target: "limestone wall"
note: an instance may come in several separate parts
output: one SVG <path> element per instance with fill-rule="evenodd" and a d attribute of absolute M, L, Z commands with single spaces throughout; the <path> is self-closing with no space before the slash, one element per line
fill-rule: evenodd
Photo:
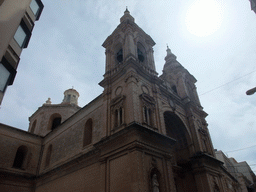
<path fill-rule="evenodd" d="M 0 137 L 0 146 L 1 150 L 0 161 L 0 169 L 24 175 L 28 174 L 31 175 L 35 175 L 37 170 L 41 147 L 42 138 L 18 129 L 2 124 L 0 124 L 0 130 L 1 128 Z M 15 168 L 13 167 L 18 148 L 20 147 L 23 146 L 27 150 L 24 155 L 24 159 L 21 168 Z"/>

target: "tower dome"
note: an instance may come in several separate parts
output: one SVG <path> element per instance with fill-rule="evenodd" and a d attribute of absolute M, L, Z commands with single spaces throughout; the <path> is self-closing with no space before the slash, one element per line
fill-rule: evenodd
<path fill-rule="evenodd" d="M 78 101 L 79 93 L 74 89 L 73 88 L 66 90 L 64 93 L 64 98 L 62 102 L 62 104 L 73 104 L 78 105 Z"/>

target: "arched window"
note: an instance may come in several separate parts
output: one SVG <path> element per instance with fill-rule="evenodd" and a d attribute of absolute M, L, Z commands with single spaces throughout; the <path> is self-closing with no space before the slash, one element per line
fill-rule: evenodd
<path fill-rule="evenodd" d="M 53 130 L 58 127 L 61 123 L 61 115 L 56 113 L 56 114 L 51 115 L 50 119 L 49 120 L 49 129 Z"/>
<path fill-rule="evenodd" d="M 52 122 L 52 126 L 51 129 L 53 130 L 61 124 L 61 117 L 58 117 L 54 118 Z"/>
<path fill-rule="evenodd" d="M 70 102 L 71 100 L 71 94 L 68 94 L 67 97 L 67 102 Z"/>
<path fill-rule="evenodd" d="M 92 141 L 92 128 L 93 124 L 92 119 L 88 119 L 85 125 L 84 132 L 83 146 L 89 145 Z"/>
<path fill-rule="evenodd" d="M 146 56 L 146 52 L 145 49 L 141 43 L 138 43 L 137 46 L 137 54 L 139 62 L 144 62 Z"/>
<path fill-rule="evenodd" d="M 117 61 L 120 63 L 123 61 L 123 51 L 121 48 L 116 54 Z"/>
<path fill-rule="evenodd" d="M 24 168 L 24 165 L 23 165 L 25 161 L 26 156 L 28 151 L 28 148 L 27 147 L 22 145 L 23 146 L 20 146 L 17 150 L 13 165 L 14 169 L 15 168 L 21 169 Z"/>
<path fill-rule="evenodd" d="M 50 145 L 47 150 L 45 163 L 45 167 L 48 167 L 50 164 L 51 157 L 52 151 L 52 145 Z"/>
<path fill-rule="evenodd" d="M 142 62 L 144 61 L 144 55 L 140 49 L 139 48 L 137 49 L 138 57 L 139 61 Z"/>
<path fill-rule="evenodd" d="M 34 133 L 37 121 L 38 120 L 35 120 L 32 125 L 30 132 L 33 133 Z"/>
<path fill-rule="evenodd" d="M 177 93 L 177 88 L 174 84 L 172 87 L 172 89 L 177 95 L 178 91 Z"/>

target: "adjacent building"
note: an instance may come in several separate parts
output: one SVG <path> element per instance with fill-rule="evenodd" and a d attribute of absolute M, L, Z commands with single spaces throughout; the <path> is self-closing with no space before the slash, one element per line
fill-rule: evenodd
<path fill-rule="evenodd" d="M 43 5 L 41 0 L 24 0 L 20 1 L 14 0 L 0 0 L 0 105 L 2 101 L 4 94 L 6 90 L 7 86 L 12 85 L 15 78 L 17 72 L 17 68 L 20 60 L 20 55 L 23 49 L 27 47 L 29 40 L 31 36 L 35 21 L 38 20 L 43 9 Z"/>
<path fill-rule="evenodd" d="M 235 178 L 236 178 L 239 183 L 240 187 L 242 192 L 254 192 L 256 188 L 255 184 L 256 182 L 256 177 L 255 175 L 246 161 L 241 162 L 237 162 L 234 158 L 229 158 L 220 150 L 215 150 L 216 158 L 224 163 L 225 164 L 223 164 L 227 171 Z"/>
<path fill-rule="evenodd" d="M 138 26 L 128 10 L 126 10 L 120 20 L 120 24 L 106 39 L 102 45 L 105 49 L 106 58 L 104 79 L 98 84 L 104 88 L 102 94 L 80 109 L 78 102 L 79 93 L 73 89 L 69 89 L 64 92 L 64 100 L 59 104 L 52 104 L 50 98 L 29 117 L 30 124 L 28 132 L 0 124 L 0 189 L 4 192 L 14 191 L 59 192 L 79 191 L 94 192 L 135 192 L 139 191 L 162 192 L 237 192 L 241 190 L 237 179 L 227 171 L 222 162 L 216 158 L 211 139 L 205 119 L 207 115 L 200 103 L 195 85 L 196 79 L 179 62 L 168 46 L 162 73 L 159 77 L 155 69 L 155 65 L 153 52 L 154 40 Z"/>
<path fill-rule="evenodd" d="M 253 10 L 256 14 L 256 0 L 250 0 L 251 10 Z"/>

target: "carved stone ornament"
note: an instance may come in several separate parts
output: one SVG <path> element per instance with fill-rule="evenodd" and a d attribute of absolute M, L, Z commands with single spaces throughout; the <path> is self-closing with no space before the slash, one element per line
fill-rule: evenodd
<path fill-rule="evenodd" d="M 198 129 L 199 133 L 200 133 L 205 136 L 209 135 L 208 134 L 206 130 L 202 129 Z"/>
<path fill-rule="evenodd" d="M 128 74 L 127 75 L 125 79 L 125 83 L 126 82 L 131 78 L 133 78 L 137 81 L 135 82 L 139 82 L 139 80 L 138 75 L 133 72 L 131 72 Z"/>
<path fill-rule="evenodd" d="M 148 94 L 149 94 L 149 92 L 148 88 L 144 85 L 142 85 L 141 88 L 143 93 Z"/>
<path fill-rule="evenodd" d="M 168 102 L 170 106 L 173 110 L 175 110 L 176 107 L 174 102 L 173 102 L 170 98 Z"/>
<path fill-rule="evenodd" d="M 120 95 L 118 96 L 113 99 L 112 98 L 110 105 L 111 103 L 111 111 L 114 112 L 116 108 L 117 109 L 124 106 L 123 105 L 123 104 L 126 97 L 124 95 Z"/>
<path fill-rule="evenodd" d="M 48 98 L 46 102 L 45 101 L 44 105 L 50 105 L 51 103 L 51 98 Z"/>
<path fill-rule="evenodd" d="M 198 119 L 197 118 L 196 123 L 199 129 L 202 129 L 202 125 L 200 120 Z"/>
<path fill-rule="evenodd" d="M 154 98 L 147 94 L 144 93 L 140 95 L 140 97 L 144 105 L 145 103 L 146 106 L 151 105 L 149 106 L 154 106 L 156 102 L 155 102 Z"/>

